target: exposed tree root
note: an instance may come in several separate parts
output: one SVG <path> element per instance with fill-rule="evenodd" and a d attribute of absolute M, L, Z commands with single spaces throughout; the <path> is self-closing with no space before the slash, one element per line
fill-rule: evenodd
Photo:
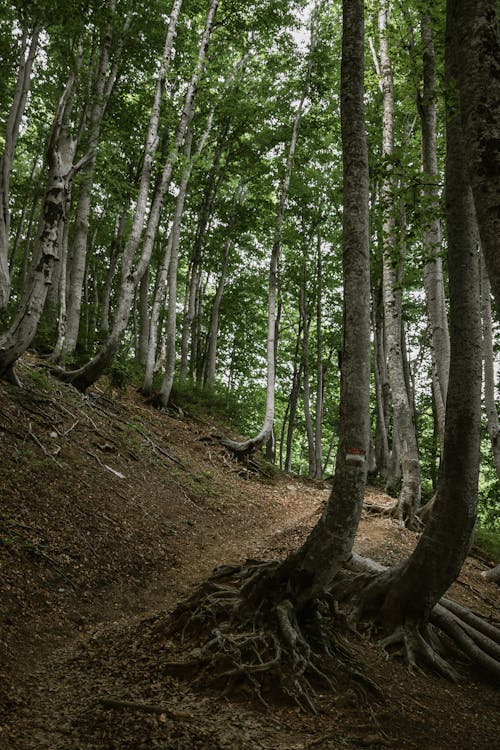
<path fill-rule="evenodd" d="M 481 574 L 485 579 L 493 582 L 500 586 L 500 563 L 493 568 L 489 570 L 485 571 Z"/>
<path fill-rule="evenodd" d="M 397 520 L 401 525 L 413 531 L 421 531 L 425 524 L 420 517 L 418 512 L 413 515 L 411 519 L 404 519 L 399 500 L 389 506 L 365 502 L 363 508 L 369 513 Z"/>
<path fill-rule="evenodd" d="M 446 650 L 446 645 L 438 631 L 449 637 L 471 661 L 475 665 L 496 679 L 500 679 L 500 629 L 482 619 L 466 608 L 444 597 L 432 610 L 429 623 L 404 622 L 380 642 L 383 648 L 400 647 L 410 668 L 415 668 L 420 664 L 433 667 L 439 674 L 456 681 L 460 674 L 442 657 Z M 352 598 L 349 603 L 351 621 L 362 621 L 368 610 L 370 622 L 376 622 L 377 616 L 373 610 L 379 611 L 386 591 L 390 574 L 388 569 L 372 560 L 354 554 L 348 566 L 350 570 L 361 571 L 359 575 L 347 582 L 339 584 L 338 590 L 343 598 Z"/>
<path fill-rule="evenodd" d="M 209 684 L 223 686 L 225 693 L 250 690 L 265 706 L 271 696 L 292 701 L 303 710 L 315 713 L 319 686 L 323 689 L 333 689 L 338 680 L 349 681 L 361 702 L 367 701 L 370 692 L 380 695 L 380 691 L 374 683 L 364 676 L 354 661 L 341 634 L 333 600 L 328 598 L 312 601 L 306 611 L 298 612 L 286 587 L 275 584 L 273 577 L 278 563 L 248 561 L 245 566 L 219 569 L 185 602 L 180 604 L 172 615 L 169 632 L 179 634 L 184 645 L 184 659 L 169 663 L 169 669 L 185 676 L 189 674 L 197 686 Z"/>

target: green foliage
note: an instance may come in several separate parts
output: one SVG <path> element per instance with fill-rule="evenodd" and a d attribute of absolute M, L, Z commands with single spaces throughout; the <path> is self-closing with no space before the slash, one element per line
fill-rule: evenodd
<path fill-rule="evenodd" d="M 207 414 L 220 416 L 229 421 L 234 427 L 239 427 L 245 417 L 241 402 L 233 394 L 217 384 L 213 387 L 201 386 L 190 381 L 180 382 L 176 380 L 173 385 L 171 395 L 171 402 L 176 406 L 181 408 L 183 412 L 195 418 L 203 419 Z"/>
<path fill-rule="evenodd" d="M 480 525 L 476 527 L 474 538 L 474 542 L 495 563 L 500 562 L 500 526 L 493 528 L 485 527 Z"/>

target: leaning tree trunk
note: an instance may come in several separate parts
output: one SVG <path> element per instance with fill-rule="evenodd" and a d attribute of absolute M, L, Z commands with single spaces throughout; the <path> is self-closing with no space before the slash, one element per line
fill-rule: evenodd
<path fill-rule="evenodd" d="M 276 348 L 275 344 L 276 332 L 276 306 L 278 263 L 281 251 L 282 232 L 290 183 L 291 176 L 304 103 L 309 91 L 315 41 L 314 14 L 311 23 L 311 31 L 309 57 L 304 86 L 294 119 L 279 201 L 269 271 L 268 300 L 267 353 L 266 392 L 266 402 L 264 422 L 260 431 L 256 436 L 248 440 L 241 442 L 225 439 L 224 444 L 234 453 L 244 455 L 253 452 L 270 438 L 273 430 L 275 410 L 275 398 Z"/>
<path fill-rule="evenodd" d="M 130 317 L 131 308 L 136 290 L 149 263 L 165 195 L 169 187 L 174 164 L 177 159 L 182 142 L 193 117 L 198 83 L 204 69 L 206 56 L 219 0 L 211 0 L 199 49 L 197 63 L 184 97 L 184 103 L 174 141 L 165 162 L 152 199 L 146 227 L 143 236 L 143 227 L 155 149 L 158 141 L 157 136 L 165 68 L 160 72 L 148 132 L 144 163 L 133 225 L 122 259 L 122 275 L 118 302 L 112 329 L 98 354 L 80 369 L 69 373 L 59 373 L 62 378 L 70 381 L 79 389 L 84 391 L 100 377 L 115 357 Z M 166 66 L 170 58 L 171 47 L 168 42 L 173 35 L 171 19 L 165 47 L 164 60 Z M 133 260 L 142 239 L 142 247 L 140 256 L 134 268 Z"/>
<path fill-rule="evenodd" d="M 409 661 L 413 665 L 420 659 L 434 667 L 447 676 L 455 677 L 456 673 L 433 648 L 434 643 L 426 627 L 433 609 L 441 597 L 458 575 L 469 550 L 476 512 L 480 438 L 481 358 L 481 341 L 478 258 L 476 249 L 474 208 L 467 175 L 460 123 L 455 101 L 447 105 L 446 211 L 448 234 L 448 259 L 450 290 L 450 324 L 451 362 L 446 412 L 446 428 L 443 460 L 437 496 L 433 512 L 412 555 L 399 566 L 366 578 L 364 587 L 358 576 L 354 598 L 357 618 L 367 615 L 383 624 L 390 634 L 384 642 L 386 646 L 402 643 Z M 461 54 L 453 27 L 454 16 L 449 13 L 452 4 L 448 2 L 446 72 L 449 92 L 453 92 Z M 439 618 L 443 626 L 446 618 Z"/>
<path fill-rule="evenodd" d="M 393 401 L 393 412 L 399 445 L 402 468 L 402 486 L 397 507 L 398 516 L 407 525 L 411 525 L 416 511 L 420 504 L 420 470 L 415 425 L 413 420 L 405 382 L 402 348 L 402 289 L 401 284 L 402 260 L 395 269 L 396 253 L 396 238 L 392 195 L 393 183 L 390 175 L 385 178 L 381 193 L 385 206 L 384 210 L 383 233 L 385 245 L 383 259 L 383 285 L 388 364 Z M 387 3 L 382 0 L 379 13 L 380 53 L 381 77 L 383 105 L 383 133 L 382 154 L 387 158 L 392 156 L 394 148 L 394 106 L 392 70 L 388 47 L 387 24 Z"/>
<path fill-rule="evenodd" d="M 0 336 L 0 376 L 20 385 L 13 368 L 15 363 L 28 348 L 35 334 L 44 306 L 48 290 L 51 284 L 55 265 L 58 260 L 62 238 L 61 234 L 64 223 L 71 181 L 75 168 L 73 162 L 77 142 L 66 132 L 65 123 L 75 79 L 72 73 L 58 105 L 47 153 L 48 177 L 34 252 L 34 267 L 30 274 L 30 281 L 26 292 L 21 301 L 19 309 L 9 329 Z"/>
<path fill-rule="evenodd" d="M 494 357 L 491 304 L 491 288 L 486 268 L 484 262 L 481 263 L 482 277 L 481 299 L 482 303 L 483 347 L 484 371 L 484 398 L 487 421 L 488 434 L 490 439 L 495 466 L 498 478 L 500 479 L 500 429 L 495 394 Z"/>
<path fill-rule="evenodd" d="M 474 202 L 482 247 L 496 305 L 497 321 L 500 314 L 500 39 L 497 0 L 453 0 L 449 8 L 461 22 L 456 32 L 462 55 L 457 80 L 460 98 L 462 124 L 465 147 L 464 151 L 474 198 Z"/>
<path fill-rule="evenodd" d="M 99 62 L 91 94 L 91 104 L 89 108 L 87 129 L 87 149 L 88 157 L 79 191 L 72 242 L 71 260 L 68 270 L 68 284 L 67 297 L 68 305 L 66 323 L 60 356 L 63 360 L 73 356 L 77 342 L 80 320 L 83 281 L 85 273 L 92 188 L 93 190 L 95 167 L 102 124 L 107 105 L 110 98 L 117 78 L 124 37 L 130 25 L 131 15 L 130 10 L 120 30 L 120 35 L 110 66 L 110 58 L 112 50 L 113 34 L 111 21 L 106 27 L 100 47 Z M 108 9 L 111 19 L 116 15 L 116 0 L 108 0 Z"/>
<path fill-rule="evenodd" d="M 36 25 L 31 32 L 24 28 L 21 41 L 19 65 L 13 101 L 7 119 L 5 133 L 4 149 L 0 159 L 0 312 L 5 309 L 8 303 L 10 294 L 10 279 L 8 255 L 9 246 L 10 220 L 9 200 L 10 192 L 10 179 L 17 142 L 30 88 L 32 68 L 37 49 L 40 30 Z"/>
<path fill-rule="evenodd" d="M 423 193 L 424 205 L 430 217 L 426 221 L 423 234 L 423 244 L 426 261 L 424 269 L 424 283 L 429 324 L 432 359 L 432 379 L 438 429 L 442 454 L 444 442 L 445 410 L 448 384 L 450 348 L 441 252 L 442 248 L 441 224 L 437 215 L 439 208 L 439 192 L 438 188 L 439 176 L 436 145 L 437 131 L 437 118 L 435 94 L 435 59 L 431 17 L 425 12 L 421 21 L 421 34 L 423 46 L 423 94 L 418 96 L 418 106 L 421 124 L 422 144 Z"/>

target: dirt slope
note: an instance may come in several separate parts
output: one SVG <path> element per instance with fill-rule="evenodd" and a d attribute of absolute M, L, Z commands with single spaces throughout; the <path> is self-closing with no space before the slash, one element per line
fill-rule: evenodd
<path fill-rule="evenodd" d="M 264 481 L 241 470 L 223 454 L 213 436 L 221 428 L 208 417 L 202 421 L 158 413 L 132 392 L 115 399 L 103 391 L 88 398 L 50 379 L 28 362 L 23 366 L 24 391 L 0 383 L 0 658 L 0 748 L 7 750 L 83 750 L 265 748 L 437 748 L 489 750 L 500 747 L 500 691 L 463 665 L 464 682 L 454 686 L 431 674 L 410 674 L 397 659 L 387 660 L 373 640 L 350 636 L 350 646 L 385 693 L 385 701 L 361 705 L 340 686 L 337 695 L 325 694 L 318 699 L 319 716 L 305 716 L 289 706 L 256 707 L 254 703 L 193 691 L 186 682 L 174 680 L 166 670 L 171 645 L 163 627 L 169 609 L 218 564 L 242 561 L 247 557 L 281 557 L 298 545 L 309 531 L 328 496 L 328 488 L 286 476 Z M 415 536 L 389 520 L 365 515 L 358 534 L 357 550 L 387 564 L 400 559 L 415 544 Z M 500 622 L 498 588 L 482 580 L 484 562 L 470 557 L 451 595 L 493 621 Z M 109 697 L 134 703 L 134 707 L 110 708 L 99 701 Z M 143 706 L 160 706 L 161 712 L 139 710 Z"/>

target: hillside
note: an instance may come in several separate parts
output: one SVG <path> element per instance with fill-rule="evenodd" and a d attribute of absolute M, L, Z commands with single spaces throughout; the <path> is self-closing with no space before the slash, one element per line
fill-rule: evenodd
<path fill-rule="evenodd" d="M 150 407 L 135 391 L 113 392 L 104 385 L 87 397 L 47 376 L 33 361 L 25 360 L 20 369 L 24 390 L 0 382 L 0 562 L 1 568 L 0 623 L 0 747 L 6 750 L 104 750 L 217 748 L 266 749 L 408 748 L 489 750 L 500 746 L 500 693 L 483 677 L 461 664 L 465 680 L 455 686 L 430 673 L 410 673 L 397 658 L 387 659 L 375 641 L 352 633 L 348 635 L 349 647 L 370 675 L 383 689 L 385 700 L 363 704 L 339 683 L 338 693 L 318 696 L 318 716 L 304 715 L 289 705 L 257 706 L 252 699 L 193 689 L 186 681 L 174 679 L 166 668 L 171 646 L 164 629 L 169 610 L 216 566 L 254 558 L 281 558 L 303 541 L 328 497 L 328 485 L 279 474 L 273 478 L 256 475 L 230 459 L 216 439 L 225 428 L 215 416 L 192 417 L 183 412 L 164 414 Z M 357 551 L 389 565 L 412 549 L 417 536 L 388 519 L 365 514 L 356 541 Z M 452 591 L 453 597 L 493 622 L 500 623 L 500 590 L 480 577 L 487 561 L 472 555 Z M 372 487 L 368 494 L 380 504 L 389 500 Z"/>

